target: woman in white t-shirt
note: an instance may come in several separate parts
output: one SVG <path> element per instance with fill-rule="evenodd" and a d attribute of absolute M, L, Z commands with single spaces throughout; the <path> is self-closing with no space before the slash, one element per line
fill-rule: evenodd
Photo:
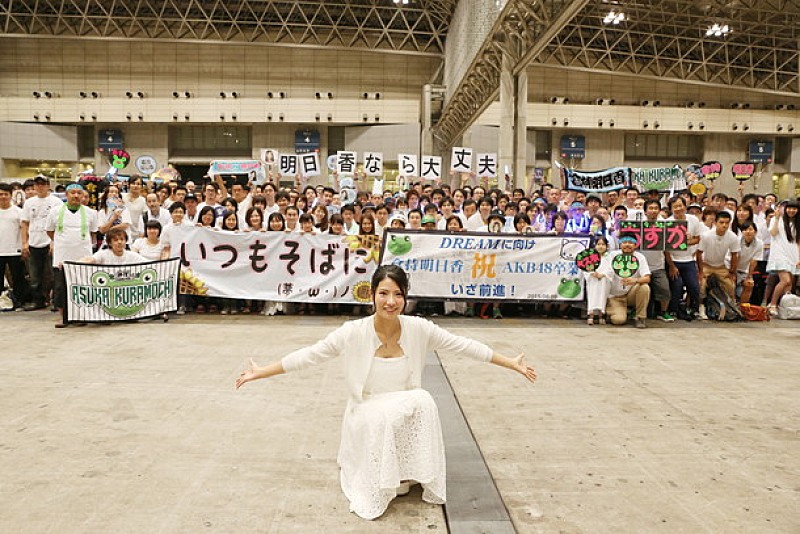
<path fill-rule="evenodd" d="M 139 254 L 148 260 L 154 261 L 166 258 L 165 244 L 161 242 L 160 238 L 162 230 L 162 224 L 157 220 L 153 219 L 149 219 L 145 225 L 145 238 L 137 238 L 131 246 L 131 250 Z"/>

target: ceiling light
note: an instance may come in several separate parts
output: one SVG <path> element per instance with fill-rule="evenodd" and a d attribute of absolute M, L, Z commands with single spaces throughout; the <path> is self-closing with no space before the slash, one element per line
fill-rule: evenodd
<path fill-rule="evenodd" d="M 409 4 L 409 0 L 393 0 L 393 3 L 396 4 L 400 4 L 405 5 Z"/>
<path fill-rule="evenodd" d="M 715 23 L 709 27 L 706 32 L 707 37 L 713 36 L 718 37 L 724 36 L 732 31 L 727 24 L 722 25 Z"/>
<path fill-rule="evenodd" d="M 617 12 L 613 10 L 607 14 L 603 20 L 604 24 L 609 24 L 618 25 L 622 22 L 626 20 L 626 15 L 622 12 Z"/>

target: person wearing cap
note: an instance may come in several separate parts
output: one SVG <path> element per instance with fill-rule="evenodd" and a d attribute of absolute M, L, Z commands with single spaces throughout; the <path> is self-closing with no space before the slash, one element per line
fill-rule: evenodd
<path fill-rule="evenodd" d="M 651 273 L 646 257 L 636 250 L 637 239 L 633 236 L 624 235 L 619 239 L 621 249 L 617 251 L 610 251 L 602 260 L 598 272 L 611 281 L 607 309 L 607 313 L 613 325 L 624 325 L 627 321 L 627 308 L 632 305 L 635 309 L 635 327 L 641 329 L 646 328 L 647 309 L 650 297 L 650 287 Z"/>
<path fill-rule="evenodd" d="M 197 222 L 198 208 L 199 202 L 197 196 L 193 193 L 187 192 L 183 202 L 185 206 L 184 223 L 189 225 L 193 225 Z"/>
<path fill-rule="evenodd" d="M 74 183 L 66 187 L 67 202 L 58 208 L 50 211 L 45 227 L 47 233 L 51 241 L 52 263 L 54 271 L 54 297 L 55 305 L 62 315 L 62 321 L 56 324 L 56 328 L 63 328 L 67 323 L 66 309 L 67 299 L 67 293 L 66 282 L 63 269 L 63 261 L 76 261 L 92 255 L 92 244 L 98 229 L 98 221 L 97 212 L 83 205 L 84 190 L 81 185 Z"/>
<path fill-rule="evenodd" d="M 389 228 L 404 229 L 407 223 L 405 215 L 399 211 L 395 211 L 392 215 L 389 220 Z"/>
<path fill-rule="evenodd" d="M 52 287 L 53 277 L 51 251 L 51 241 L 45 229 L 49 213 L 59 208 L 64 204 L 59 198 L 50 194 L 48 180 L 41 175 L 34 178 L 34 186 L 36 195 L 26 200 L 22 208 L 21 223 L 22 259 L 26 262 L 30 288 L 30 301 L 25 304 L 26 311 L 32 311 L 46 307 Z"/>
<path fill-rule="evenodd" d="M 701 205 L 696 203 L 691 203 L 687 208 L 687 213 L 693 215 L 699 219 L 701 219 L 703 214 L 703 209 Z"/>
<path fill-rule="evenodd" d="M 435 217 L 427 215 L 422 218 L 421 224 L 422 230 L 436 230 L 436 226 L 437 222 Z"/>

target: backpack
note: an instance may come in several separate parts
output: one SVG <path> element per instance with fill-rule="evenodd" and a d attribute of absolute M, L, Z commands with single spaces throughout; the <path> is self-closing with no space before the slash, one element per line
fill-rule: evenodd
<path fill-rule="evenodd" d="M 708 278 L 706 286 L 705 313 L 709 320 L 713 320 L 729 322 L 734 322 L 744 320 L 736 303 L 728 295 L 722 287 L 717 277 L 713 275 Z"/>
<path fill-rule="evenodd" d="M 785 294 L 780 300 L 778 307 L 778 318 L 783 319 L 800 319 L 800 296 L 792 294 Z"/>

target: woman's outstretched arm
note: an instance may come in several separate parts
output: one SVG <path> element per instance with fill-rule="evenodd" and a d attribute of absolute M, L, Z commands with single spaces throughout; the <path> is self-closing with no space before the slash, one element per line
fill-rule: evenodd
<path fill-rule="evenodd" d="M 535 371 L 532 367 L 527 366 L 524 353 L 520 353 L 516 358 L 509 358 L 498 353 L 494 352 L 490 363 L 513 370 L 521 374 L 531 382 L 535 382 L 537 375 Z"/>
<path fill-rule="evenodd" d="M 236 389 L 238 389 L 247 382 L 264 378 L 267 378 L 285 373 L 285 371 L 280 360 L 270 363 L 263 367 L 259 367 L 252 358 L 249 360 L 250 368 L 242 372 L 236 382 Z"/>

